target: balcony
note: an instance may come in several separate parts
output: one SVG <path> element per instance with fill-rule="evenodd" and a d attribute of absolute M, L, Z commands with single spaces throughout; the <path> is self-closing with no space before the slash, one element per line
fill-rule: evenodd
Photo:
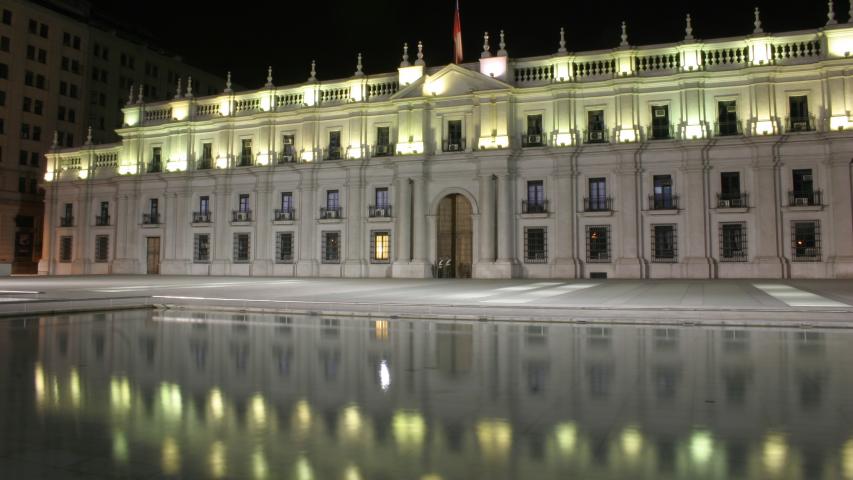
<path fill-rule="evenodd" d="M 740 121 L 719 121 L 715 126 L 715 136 L 733 136 L 742 135 L 742 129 Z"/>
<path fill-rule="evenodd" d="M 654 140 L 668 140 L 673 139 L 672 129 L 670 125 L 660 125 L 654 126 L 654 125 L 649 128 L 649 139 Z"/>
<path fill-rule="evenodd" d="M 291 208 L 285 209 L 274 209 L 274 221 L 293 221 L 295 218 L 295 209 Z"/>
<path fill-rule="evenodd" d="M 297 158 L 291 148 L 290 150 L 279 154 L 277 161 L 278 164 L 295 163 Z"/>
<path fill-rule="evenodd" d="M 452 139 L 443 141 L 442 146 L 442 152 L 460 152 L 466 150 L 466 139 Z"/>
<path fill-rule="evenodd" d="M 809 117 L 794 117 L 788 119 L 787 130 L 789 132 L 809 132 L 815 130 L 813 118 Z"/>
<path fill-rule="evenodd" d="M 95 225 L 98 226 L 109 226 L 110 224 L 110 219 L 109 215 L 97 215 L 95 218 Z"/>
<path fill-rule="evenodd" d="M 245 154 L 245 153 L 240 155 L 238 165 L 236 166 L 241 167 L 249 167 L 253 165 L 253 159 L 251 155 L 252 154 Z"/>
<path fill-rule="evenodd" d="M 379 144 L 375 146 L 374 153 L 374 157 L 390 156 L 394 154 L 394 144 Z"/>
<path fill-rule="evenodd" d="M 232 211 L 232 222 L 252 222 L 252 210 L 238 210 L 236 211 Z"/>
<path fill-rule="evenodd" d="M 160 215 L 157 213 L 148 213 L 143 214 L 142 225 L 160 225 Z"/>
<path fill-rule="evenodd" d="M 585 197 L 583 200 L 583 212 L 612 212 L 612 205 L 613 201 L 612 197 L 597 196 L 599 197 Z"/>
<path fill-rule="evenodd" d="M 342 147 L 338 146 L 329 146 L 327 150 L 325 160 L 338 160 L 342 159 Z"/>
<path fill-rule="evenodd" d="M 197 163 L 196 168 L 198 170 L 204 170 L 211 169 L 212 167 L 212 160 L 209 158 L 203 158 Z"/>
<path fill-rule="evenodd" d="M 544 146 L 544 136 L 540 133 L 529 133 L 522 136 L 522 148 L 539 147 Z"/>
<path fill-rule="evenodd" d="M 158 161 L 153 161 L 148 165 L 147 172 L 148 173 L 161 173 L 162 171 L 162 166 L 160 162 Z"/>
<path fill-rule="evenodd" d="M 649 210 L 677 210 L 678 208 L 679 195 L 655 194 L 651 194 L 649 197 Z"/>
<path fill-rule="evenodd" d="M 608 143 L 606 132 L 603 127 L 587 130 L 586 135 L 585 142 L 589 144 L 597 144 Z"/>
<path fill-rule="evenodd" d="M 192 223 L 212 223 L 213 216 L 211 211 L 200 211 L 198 212 L 193 212 L 193 218 Z"/>
<path fill-rule="evenodd" d="M 320 207 L 320 219 L 338 219 L 342 218 L 342 208 L 338 206 L 339 207 Z"/>
<path fill-rule="evenodd" d="M 530 202 L 526 200 L 522 200 L 522 214 L 548 214 L 548 200 Z"/>
<path fill-rule="evenodd" d="M 793 207 L 818 207 L 823 206 L 822 199 L 822 191 L 818 190 L 812 191 L 789 191 L 788 196 L 788 206 Z"/>
<path fill-rule="evenodd" d="M 368 216 L 371 218 L 392 218 L 392 205 L 377 205 L 379 206 L 370 205 L 368 209 Z"/>
<path fill-rule="evenodd" d="M 60 218 L 60 226 L 63 227 L 72 227 L 73 225 L 73 216 L 66 216 Z"/>
<path fill-rule="evenodd" d="M 748 194 L 744 192 L 737 192 L 733 193 L 717 193 L 717 209 L 741 209 L 748 208 Z"/>

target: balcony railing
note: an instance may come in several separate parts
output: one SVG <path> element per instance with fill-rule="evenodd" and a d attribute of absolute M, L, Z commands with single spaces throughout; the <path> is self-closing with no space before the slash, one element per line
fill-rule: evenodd
<path fill-rule="evenodd" d="M 160 225 L 160 215 L 157 213 L 143 213 L 142 225 Z"/>
<path fill-rule="evenodd" d="M 325 160 L 340 160 L 342 157 L 342 147 L 338 146 L 329 146 L 327 150 Z"/>
<path fill-rule="evenodd" d="M 204 158 L 200 160 L 199 160 L 196 167 L 197 170 L 202 170 L 211 169 L 212 167 L 212 160 L 209 158 Z"/>
<path fill-rule="evenodd" d="M 583 199 L 583 207 L 585 212 L 607 212 L 612 211 L 612 197 L 598 196 L 600 197 L 588 197 Z"/>
<path fill-rule="evenodd" d="M 649 139 L 654 140 L 667 140 L 673 138 L 672 129 L 670 125 L 661 125 L 659 126 L 653 126 L 649 128 Z"/>
<path fill-rule="evenodd" d="M 320 207 L 320 219 L 337 219 L 342 218 L 342 208 L 338 206 L 339 207 Z"/>
<path fill-rule="evenodd" d="M 368 211 L 368 216 L 371 218 L 388 218 L 392 217 L 392 205 L 379 205 L 375 206 L 370 204 Z"/>
<path fill-rule="evenodd" d="M 60 217 L 60 226 L 63 227 L 72 227 L 73 225 L 73 216 L 66 216 L 64 217 Z"/>
<path fill-rule="evenodd" d="M 97 215 L 95 218 L 95 225 L 98 226 L 109 226 L 110 224 L 110 219 L 109 215 Z"/>
<path fill-rule="evenodd" d="M 289 208 L 287 209 L 274 209 L 274 221 L 291 221 L 295 219 L 295 208 Z"/>
<path fill-rule="evenodd" d="M 548 200 L 537 201 L 531 202 L 527 200 L 522 200 L 522 214 L 541 214 L 548 213 Z"/>
<path fill-rule="evenodd" d="M 161 162 L 157 161 L 153 161 L 148 165 L 147 172 L 150 173 L 158 173 L 162 172 L 162 167 Z"/>
<path fill-rule="evenodd" d="M 731 136 L 742 135 L 742 129 L 740 121 L 722 121 L 716 123 L 715 128 L 715 136 Z"/>
<path fill-rule="evenodd" d="M 678 209 L 679 195 L 650 194 L 649 197 L 649 208 L 652 210 L 671 210 Z"/>
<path fill-rule="evenodd" d="M 533 147 L 539 147 L 544 145 L 544 136 L 540 133 L 528 133 L 522 136 L 522 148 Z"/>
<path fill-rule="evenodd" d="M 252 154 L 241 154 L 239 158 L 239 161 L 238 166 L 241 167 L 245 167 L 252 166 L 253 164 L 253 159 L 251 155 Z"/>
<path fill-rule="evenodd" d="M 277 162 L 279 164 L 292 163 L 296 163 L 296 156 L 293 151 L 286 152 L 280 153 L 278 157 Z"/>
<path fill-rule="evenodd" d="M 463 139 L 457 139 L 447 140 L 443 141 L 442 146 L 442 152 L 457 152 L 466 150 L 466 141 L 463 137 Z"/>
<path fill-rule="evenodd" d="M 197 212 L 193 212 L 193 223 L 212 223 L 213 216 L 211 211 L 199 211 Z"/>
<path fill-rule="evenodd" d="M 586 143 L 594 144 L 599 143 L 607 143 L 608 141 L 606 131 L 603 127 L 599 128 L 591 129 L 586 132 Z"/>
<path fill-rule="evenodd" d="M 789 196 L 789 206 L 795 207 L 796 206 L 822 206 L 822 191 L 818 190 L 812 191 L 789 191 L 788 198 Z"/>
<path fill-rule="evenodd" d="M 717 208 L 721 209 L 730 208 L 748 208 L 748 194 L 744 192 L 736 192 L 732 194 L 725 194 L 717 193 Z"/>
<path fill-rule="evenodd" d="M 238 210 L 236 211 L 232 211 L 232 222 L 248 222 L 252 221 L 252 210 Z"/>
<path fill-rule="evenodd" d="M 815 130 L 814 125 L 814 121 L 809 117 L 794 117 L 794 118 L 788 118 L 787 131 L 792 132 L 806 132 Z"/>
<path fill-rule="evenodd" d="M 376 157 L 389 156 L 394 155 L 395 151 L 395 144 L 377 144 L 374 149 L 374 156 Z"/>

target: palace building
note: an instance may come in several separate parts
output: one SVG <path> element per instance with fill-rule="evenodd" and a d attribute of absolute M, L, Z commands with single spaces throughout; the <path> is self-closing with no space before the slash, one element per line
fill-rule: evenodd
<path fill-rule="evenodd" d="M 502 31 L 498 50 L 492 54 L 488 36 L 478 62 L 429 67 L 419 42 L 411 63 L 406 45 L 398 72 L 373 75 L 362 72 L 361 55 L 352 77 L 321 82 L 314 64 L 306 83 L 276 86 L 270 68 L 264 88 L 236 93 L 228 85 L 220 95 L 197 96 L 179 89 L 173 100 L 150 102 L 133 90 L 125 108 L 119 143 L 68 149 L 57 146 L 48 154 L 42 274 L 159 274 L 380 277 L 573 278 L 853 278 L 853 210 L 851 206 L 851 159 L 853 155 L 853 23 L 838 24 L 831 9 L 821 29 L 774 34 L 764 32 L 756 9 L 753 34 L 745 37 L 704 40 L 693 38 L 689 15 L 682 42 L 632 47 L 623 23 L 621 44 L 616 49 L 569 53 L 561 32 L 557 52 L 533 58 L 510 58 Z"/>

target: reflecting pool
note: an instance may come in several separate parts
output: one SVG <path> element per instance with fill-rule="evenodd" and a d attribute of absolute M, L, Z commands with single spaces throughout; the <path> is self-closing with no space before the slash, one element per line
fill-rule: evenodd
<path fill-rule="evenodd" d="M 140 310 L 0 320 L 0 478 L 92 478 L 379 479 L 434 480 L 465 479 L 853 479 L 853 330 L 780 329 L 474 322 Z"/>

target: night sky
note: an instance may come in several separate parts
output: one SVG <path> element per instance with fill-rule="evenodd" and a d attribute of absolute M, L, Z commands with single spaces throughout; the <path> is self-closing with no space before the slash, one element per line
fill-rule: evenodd
<path fill-rule="evenodd" d="M 168 1 L 120 2 L 113 0 L 92 0 L 95 10 L 145 32 L 158 46 L 181 55 L 186 62 L 216 73 L 231 70 L 235 82 L 254 89 L 264 84 L 267 64 L 274 66 L 274 84 L 300 83 L 308 77 L 311 59 L 317 59 L 319 80 L 348 77 L 355 71 L 357 52 L 364 53 L 364 70 L 366 74 L 394 71 L 400 62 L 402 43 L 408 40 L 413 61 L 416 41 L 424 40 L 427 65 L 447 64 L 452 60 L 452 38 L 453 0 L 397 1 L 393 0 L 331 1 L 327 2 L 288 0 L 272 3 L 228 2 L 224 8 L 217 2 Z M 814 0 L 798 2 L 795 8 L 777 0 L 730 1 L 609 1 L 513 2 L 519 5 L 508 9 L 499 2 L 460 0 L 465 61 L 476 61 L 482 48 L 483 31 L 490 31 L 493 54 L 498 48 L 498 30 L 505 29 L 510 57 L 545 55 L 557 51 L 560 26 L 566 27 L 567 49 L 574 51 L 614 48 L 620 43 L 620 21 L 628 22 L 629 42 L 635 45 L 680 41 L 684 35 L 684 16 L 691 12 L 695 38 L 748 35 L 753 31 L 753 7 L 761 7 L 764 31 L 775 32 L 818 28 L 826 23 L 826 1 Z M 848 0 L 835 1 L 836 18 L 841 22 L 848 21 Z"/>

